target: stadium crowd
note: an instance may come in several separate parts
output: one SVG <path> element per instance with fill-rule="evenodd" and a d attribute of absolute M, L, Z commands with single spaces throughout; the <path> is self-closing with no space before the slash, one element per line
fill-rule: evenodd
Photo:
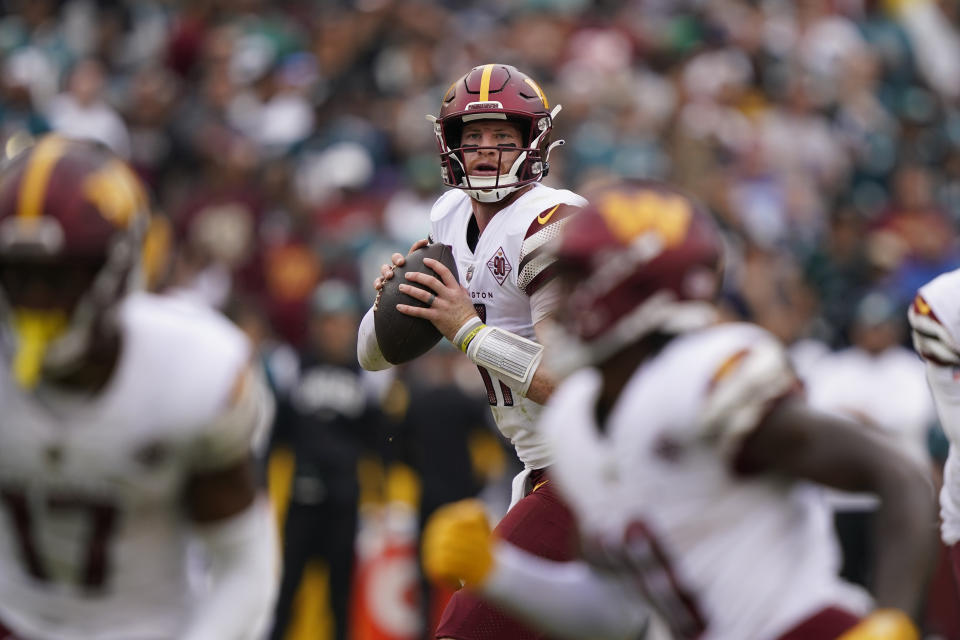
<path fill-rule="evenodd" d="M 383 257 L 427 235 L 431 205 L 442 192 L 434 134 L 423 115 L 436 114 L 448 81 L 485 62 L 511 63 L 537 79 L 552 102 L 564 105 L 554 134 L 568 142 L 552 159 L 546 183 L 578 190 L 608 174 L 669 180 L 707 204 L 721 223 L 728 247 L 723 298 L 728 316 L 754 321 L 788 343 L 815 406 L 859 417 L 903 438 L 904 448 L 936 469 L 947 453 L 918 360 L 906 352 L 905 312 L 919 286 L 960 262 L 960 4 L 930 0 L 403 0 L 309 1 L 225 0 L 1 0 L 0 27 L 0 142 L 8 158 L 47 130 L 100 141 L 130 162 L 150 189 L 155 211 L 170 225 L 153 258 L 160 264 L 158 286 L 223 309 L 257 339 L 280 401 L 300 386 L 298 356 L 317 348 L 310 321 L 336 307 L 355 323 L 376 294 L 371 286 Z M 928 633 L 960 639 L 955 589 L 947 571 L 934 574 L 928 602 Z M 838 518 L 849 578 L 869 581 L 863 525 L 856 517 Z M 370 433 L 336 433 L 354 462 L 367 447 L 388 458 L 419 445 L 385 446 Z M 406 394 L 388 379 L 375 379 L 386 416 L 405 413 Z M 341 305 L 317 297 L 318 287 L 348 285 Z M 838 514 L 863 514 L 870 506 L 838 496 Z M 462 453 L 471 426 L 449 449 Z M 350 485 L 347 508 L 364 492 Z M 478 490 L 466 477 L 464 494 Z"/>

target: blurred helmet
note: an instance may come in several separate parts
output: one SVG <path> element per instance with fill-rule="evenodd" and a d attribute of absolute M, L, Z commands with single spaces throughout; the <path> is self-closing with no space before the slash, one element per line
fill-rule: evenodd
<path fill-rule="evenodd" d="M 549 153 L 553 147 L 563 144 L 562 140 L 551 142 L 550 134 L 553 127 L 553 120 L 562 108 L 558 104 L 551 110 L 546 97 L 536 82 L 512 66 L 501 64 L 487 64 L 476 67 L 451 85 L 443 98 L 439 116 L 426 116 L 432 121 L 440 150 L 442 179 L 447 186 L 463 189 L 473 198 L 482 202 L 497 202 L 522 186 L 542 180 L 547 174 Z M 498 151 L 521 151 L 507 173 L 494 176 L 470 176 L 466 174 L 461 135 L 465 124 L 478 120 L 507 120 L 519 126 L 524 146 L 520 148 L 470 147 L 471 152 L 480 149 L 494 149 Z"/>
<path fill-rule="evenodd" d="M 148 202 L 140 181 L 123 161 L 107 149 L 90 142 L 70 140 L 50 134 L 0 166 L 0 325 L 4 329 L 5 347 L 12 347 L 14 376 L 26 388 L 34 386 L 43 371 L 61 375 L 75 369 L 89 349 L 95 333 L 116 303 L 140 284 L 141 251 L 149 221 Z"/>
<path fill-rule="evenodd" d="M 665 184 L 648 181 L 617 181 L 588 192 L 589 205 L 569 220 L 554 247 L 559 272 L 566 290 L 560 316 L 563 327 L 579 346 L 576 356 L 580 361 L 559 367 L 566 370 L 575 365 L 601 362 L 621 349 L 654 332 L 674 334 L 701 328 L 715 321 L 714 300 L 719 291 L 722 242 L 720 234 L 709 212 L 692 199 Z"/>

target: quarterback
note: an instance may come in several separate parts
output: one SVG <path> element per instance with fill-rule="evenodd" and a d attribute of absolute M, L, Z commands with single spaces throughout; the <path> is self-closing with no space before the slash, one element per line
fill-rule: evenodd
<path fill-rule="evenodd" d="M 428 286 L 432 293 L 401 283 L 400 290 L 430 305 L 425 308 L 398 304 L 399 311 L 428 319 L 478 366 L 497 426 L 512 442 L 525 469 L 514 481 L 512 507 L 498 526 L 498 534 L 539 556 L 559 560 L 571 558 L 575 549 L 570 512 L 556 494 L 547 474 L 553 457 L 534 424 L 555 384 L 543 367 L 542 329 L 559 301 L 552 258 L 542 250 L 546 242 L 557 235 L 585 200 L 570 191 L 551 188 L 540 183 L 549 170 L 549 154 L 561 141 L 550 141 L 553 121 L 561 106 L 551 106 L 539 85 L 514 67 L 500 64 L 479 65 L 451 85 L 443 99 L 438 118 L 430 116 L 439 145 L 443 180 L 451 189 L 436 202 L 431 213 L 431 240 L 452 246 L 461 282 L 441 262 L 424 260 L 441 278 L 415 273 L 406 274 L 409 280 Z M 495 637 L 506 639 L 537 637 L 468 593 L 458 591 L 445 611 L 435 636 L 468 640 Z M 389 365 L 379 351 L 371 309 L 362 321 L 358 351 L 359 360 L 366 369 L 382 369 Z M 378 289 L 405 260 L 398 252 L 373 285 Z"/>
<path fill-rule="evenodd" d="M 960 281 L 960 269 L 942 275 L 920 288 L 908 312 L 914 347 L 926 364 L 927 379 L 930 386 L 941 424 L 950 442 L 950 448 L 944 470 L 943 486 L 940 493 L 941 535 L 944 543 L 949 547 L 954 574 L 960 582 L 960 448 L 960 378 L 956 375 L 960 368 L 960 344 L 957 340 L 960 330 L 960 303 L 956 294 Z"/>
<path fill-rule="evenodd" d="M 576 370 L 558 386 L 542 416 L 541 426 L 556 455 L 552 474 L 576 517 L 585 560 L 564 563 L 548 562 L 491 535 L 475 503 L 455 503 L 437 512 L 424 532 L 424 566 L 435 579 L 463 580 L 481 595 L 557 636 L 573 638 L 641 638 L 653 610 L 679 640 L 916 639 L 916 632 L 908 615 L 918 605 L 930 553 L 929 534 L 934 518 L 932 490 L 924 472 L 878 433 L 810 410 L 797 396 L 799 385 L 781 345 L 759 326 L 741 323 L 717 324 L 712 302 L 719 287 L 721 243 L 711 217 L 697 203 L 666 185 L 649 182 L 619 182 L 598 190 L 585 208 L 564 228 L 555 254 L 565 294 L 560 313 L 569 361 L 556 367 Z M 880 497 L 875 599 L 837 577 L 835 542 L 823 505 L 804 479 L 843 489 L 872 491 Z"/>
<path fill-rule="evenodd" d="M 149 214 L 144 189 L 125 163 L 102 147 L 50 135 L 6 163 L 0 172 L 0 345 L 3 360 L 0 379 L 0 638 L 33 640 L 226 640 L 258 638 L 269 622 L 276 582 L 276 545 L 271 516 L 255 487 L 250 461 L 251 436 L 269 419 L 273 405 L 263 383 L 250 367 L 251 349 L 241 332 L 218 314 L 191 304 L 138 291 Z"/>

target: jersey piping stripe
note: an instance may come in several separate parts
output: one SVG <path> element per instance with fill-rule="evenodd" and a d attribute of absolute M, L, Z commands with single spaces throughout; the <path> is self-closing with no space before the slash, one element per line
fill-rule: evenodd
<path fill-rule="evenodd" d="M 489 64 L 484 66 L 481 79 L 479 102 L 485 102 L 489 101 L 489 91 L 492 72 L 495 65 Z"/>
<path fill-rule="evenodd" d="M 19 196 L 17 214 L 18 218 L 36 218 L 41 216 L 44 197 L 50 177 L 56 164 L 66 151 L 66 145 L 64 139 L 57 137 L 49 137 L 39 143 L 33 152 L 24 172 L 24 176 Z"/>

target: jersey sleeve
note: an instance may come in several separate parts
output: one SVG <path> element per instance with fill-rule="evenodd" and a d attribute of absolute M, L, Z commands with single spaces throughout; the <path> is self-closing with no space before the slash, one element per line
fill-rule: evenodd
<path fill-rule="evenodd" d="M 908 311 L 908 319 L 911 329 L 912 342 L 917 353 L 926 361 L 936 365 L 948 367 L 960 366 L 960 348 L 950 331 L 939 318 L 925 298 L 922 293 L 918 293 Z"/>
<path fill-rule="evenodd" d="M 725 456 L 735 455 L 743 439 L 755 429 L 778 401 L 800 390 L 801 386 L 784 349 L 777 340 L 764 332 L 758 332 L 725 352 L 715 362 L 706 389 L 699 422 L 703 436 L 716 444 Z"/>
<path fill-rule="evenodd" d="M 579 207 L 567 204 L 556 204 L 539 213 L 531 223 L 524 235 L 520 250 L 517 286 L 529 296 L 536 292 L 555 277 L 556 273 L 554 266 L 555 260 L 548 250 L 549 243 L 558 238 L 566 223 Z"/>
<path fill-rule="evenodd" d="M 226 467 L 241 460 L 251 452 L 257 443 L 264 438 L 273 418 L 275 403 L 262 375 L 257 369 L 247 366 L 237 377 L 222 409 L 200 432 L 192 455 L 192 467 L 198 471 L 211 471 Z"/>

